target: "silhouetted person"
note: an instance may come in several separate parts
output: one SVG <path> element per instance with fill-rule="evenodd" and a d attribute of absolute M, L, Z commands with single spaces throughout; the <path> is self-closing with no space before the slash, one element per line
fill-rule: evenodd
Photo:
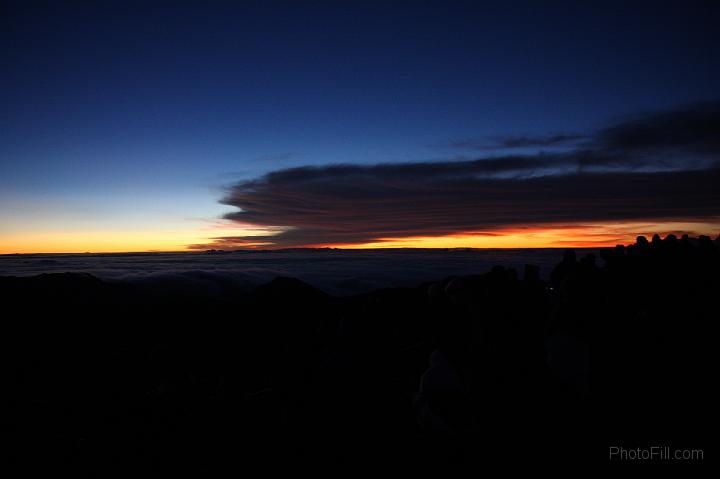
<path fill-rule="evenodd" d="M 525 266 L 523 280 L 527 283 L 540 283 L 540 268 L 534 265 L 526 264 Z"/>
<path fill-rule="evenodd" d="M 564 252 L 562 262 L 557 265 L 553 270 L 551 274 L 551 282 L 555 288 L 559 287 L 562 282 L 572 273 L 577 269 L 577 261 L 575 252 L 573 249 L 569 249 Z"/>

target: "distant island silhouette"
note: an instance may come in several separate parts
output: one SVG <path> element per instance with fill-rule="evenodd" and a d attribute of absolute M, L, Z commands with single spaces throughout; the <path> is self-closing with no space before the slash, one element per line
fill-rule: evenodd
<path fill-rule="evenodd" d="M 521 271 L 500 265 L 474 275 L 451 276 L 414 287 L 385 288 L 339 298 L 292 277 L 280 277 L 247 291 L 220 281 L 212 292 L 163 288 L 162 283 L 105 281 L 86 273 L 55 273 L 21 277 L 0 276 L 0 300 L 3 306 L 2 349 L 13 434 L 10 454 L 18 463 L 36 458 L 78 465 L 121 464 L 130 470 L 155 464 L 211 469 L 239 462 L 292 460 L 353 463 L 390 461 L 403 464 L 448 465 L 480 460 L 507 461 L 520 456 L 533 461 L 606 460 L 608 445 L 669 443 L 691 447 L 711 433 L 708 416 L 716 406 L 713 381 L 714 331 L 720 287 L 720 238 L 656 235 L 650 240 L 640 236 L 635 243 L 580 256 L 568 249 L 545 280 L 536 265 L 528 265 Z"/>

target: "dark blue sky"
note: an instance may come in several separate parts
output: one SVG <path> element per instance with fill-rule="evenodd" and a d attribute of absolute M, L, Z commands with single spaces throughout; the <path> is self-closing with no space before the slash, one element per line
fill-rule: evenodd
<path fill-rule="evenodd" d="M 465 2 L 42 2 L 3 2 L 1 32 L 0 199 L 14 210 L 0 215 L 6 235 L 53 222 L 93 229 L 110 221 L 140 229 L 163 222 L 179 226 L 228 210 L 217 205 L 217 187 L 238 178 L 250 178 L 284 167 L 345 162 L 362 164 L 472 158 L 479 154 L 474 145 L 496 137 L 590 132 L 637 112 L 660 110 L 717 98 L 720 75 L 718 56 L 720 14 L 717 2 L 593 2 Z"/>

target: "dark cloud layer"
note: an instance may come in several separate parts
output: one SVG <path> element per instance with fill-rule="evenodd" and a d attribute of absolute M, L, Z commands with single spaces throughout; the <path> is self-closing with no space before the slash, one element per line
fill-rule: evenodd
<path fill-rule="evenodd" d="M 702 153 L 716 155 L 720 152 L 720 102 L 706 102 L 683 109 L 660 112 L 635 118 L 602 130 L 596 136 L 595 144 L 600 147 L 627 153 L 642 152 L 661 153 L 665 151 L 681 151 L 687 153 Z"/>
<path fill-rule="evenodd" d="M 570 133 L 558 133 L 558 134 L 535 136 L 530 136 L 526 135 L 520 136 L 492 137 L 487 140 L 465 139 L 452 142 L 447 145 L 452 148 L 470 150 L 494 150 L 520 148 L 549 147 L 554 147 L 570 145 L 586 138 L 585 135 Z"/>
<path fill-rule="evenodd" d="M 562 153 L 484 158 L 467 161 L 427 162 L 363 166 L 343 164 L 318 167 L 301 167 L 275 171 L 255 180 L 242 182 L 231 187 L 223 203 L 237 207 L 239 211 L 226 215 L 231 220 L 257 226 L 284 228 L 283 232 L 270 238 L 252 236 L 220 238 L 217 245 L 221 247 L 240 246 L 248 242 L 269 241 L 278 246 L 361 243 L 386 238 L 433 236 L 476 231 L 491 233 L 496 230 L 519 225 L 574 224 L 579 222 L 684 220 L 715 221 L 720 217 L 720 103 L 709 103 L 678 111 L 655 113 L 614 125 L 598 132 L 577 149 Z"/>

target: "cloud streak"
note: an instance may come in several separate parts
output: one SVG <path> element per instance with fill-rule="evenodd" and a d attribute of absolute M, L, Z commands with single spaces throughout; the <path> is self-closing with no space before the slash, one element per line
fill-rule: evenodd
<path fill-rule="evenodd" d="M 489 234 L 516 226 L 638 221 L 699 221 L 720 223 L 720 140 L 720 103 L 708 103 L 678 111 L 654 113 L 613 125 L 594 134 L 583 145 L 564 153 L 507 156 L 458 161 L 368 165 L 343 164 L 285 169 L 233 185 L 222 203 L 239 208 L 226 219 L 256 227 L 280 228 L 281 232 L 273 236 L 239 236 L 219 238 L 216 245 L 227 249 L 260 242 L 279 247 L 368 243 L 390 238 L 453 235 L 478 232 Z"/>
<path fill-rule="evenodd" d="M 486 140 L 467 139 L 459 140 L 449 143 L 447 146 L 454 149 L 477 150 L 483 151 L 522 148 L 560 147 L 574 144 L 586 138 L 586 135 L 571 133 L 559 133 L 550 135 L 534 136 L 525 135 L 518 136 L 493 137 Z"/>

